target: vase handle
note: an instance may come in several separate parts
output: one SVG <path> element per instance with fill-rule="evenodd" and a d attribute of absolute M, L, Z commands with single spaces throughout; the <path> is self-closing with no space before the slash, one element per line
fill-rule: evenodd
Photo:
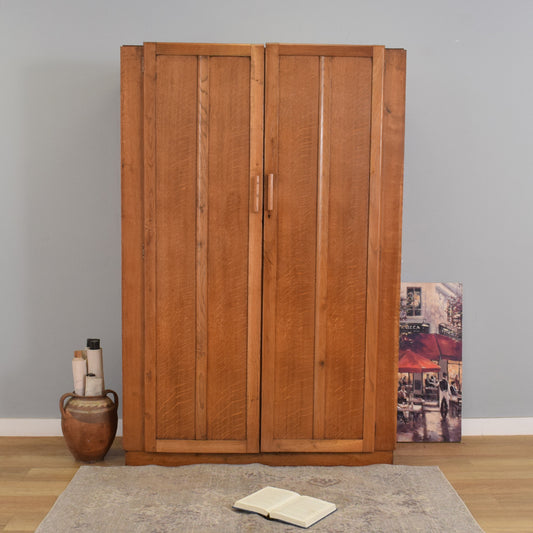
<path fill-rule="evenodd" d="M 103 395 L 107 395 L 110 393 L 112 393 L 114 397 L 114 402 L 117 409 L 118 409 L 119 401 L 118 394 L 114 391 L 110 389 L 106 389 L 103 393 Z"/>
<path fill-rule="evenodd" d="M 64 400 L 68 397 L 73 397 L 76 395 L 72 393 L 66 393 L 64 394 L 63 394 L 59 401 L 60 410 L 62 415 L 62 416 L 66 416 L 65 410 L 64 407 Z"/>

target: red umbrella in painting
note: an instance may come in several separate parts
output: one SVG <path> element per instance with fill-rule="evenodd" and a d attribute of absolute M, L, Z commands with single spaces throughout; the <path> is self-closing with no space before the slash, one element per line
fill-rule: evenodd
<path fill-rule="evenodd" d="M 440 372 L 440 366 L 434 363 L 425 357 L 409 349 L 400 352 L 400 357 L 399 361 L 398 372 L 403 373 L 407 373 L 420 374 L 428 372 Z"/>
<path fill-rule="evenodd" d="M 456 361 L 462 361 L 462 342 L 440 334 L 419 333 L 412 341 L 411 348 L 419 354 L 422 354 L 426 357 L 434 359 L 444 359 Z"/>
<path fill-rule="evenodd" d="M 420 354 L 408 349 L 401 352 L 399 362 L 398 371 L 402 373 L 412 373 L 435 372 L 439 372 L 441 367 Z"/>

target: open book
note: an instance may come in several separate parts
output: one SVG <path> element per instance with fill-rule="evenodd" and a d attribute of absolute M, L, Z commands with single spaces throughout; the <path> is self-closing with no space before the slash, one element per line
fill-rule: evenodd
<path fill-rule="evenodd" d="M 258 513 L 266 517 L 282 521 L 302 527 L 306 528 L 310 526 L 336 510 L 335 504 L 315 498 L 307 496 L 302 496 L 295 492 L 268 486 L 254 493 L 235 502 L 233 506 L 235 508 Z"/>

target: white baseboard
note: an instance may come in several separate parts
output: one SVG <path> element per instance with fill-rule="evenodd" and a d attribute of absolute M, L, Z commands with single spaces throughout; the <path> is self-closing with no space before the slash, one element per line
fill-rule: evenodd
<path fill-rule="evenodd" d="M 19 418 L 20 419 L 10 418 L 0 418 L 0 436 L 62 436 L 61 419 Z M 116 436 L 122 436 L 122 419 L 118 419 Z"/>
<path fill-rule="evenodd" d="M 523 435 L 533 435 L 533 417 L 517 417 L 515 418 L 466 418 L 462 420 L 462 436 L 486 436 Z"/>
<path fill-rule="evenodd" d="M 533 435 L 533 417 L 523 417 L 519 418 L 464 418 L 462 421 L 462 436 L 505 435 Z M 44 419 L 24 418 L 20 419 L 10 418 L 0 418 L 0 436 L 62 436 L 61 423 L 60 419 Z M 118 419 L 117 436 L 122 436 L 122 419 Z"/>

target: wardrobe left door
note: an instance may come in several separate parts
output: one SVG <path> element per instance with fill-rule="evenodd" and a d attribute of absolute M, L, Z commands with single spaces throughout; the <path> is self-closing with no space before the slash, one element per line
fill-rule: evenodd
<path fill-rule="evenodd" d="M 261 303 L 264 52 L 263 46 L 237 45 L 144 43 L 141 54 L 142 109 L 136 144 L 124 138 L 129 125 L 123 108 L 123 202 L 128 202 L 127 150 L 140 146 L 142 154 L 142 200 L 123 211 L 123 232 L 142 220 L 141 242 L 143 299 L 134 303 L 125 282 L 125 316 L 129 305 L 142 307 L 142 339 L 133 322 L 124 321 L 124 389 L 136 384 L 144 390 L 131 399 L 124 393 L 124 443 L 143 444 L 143 451 L 175 453 L 242 453 L 259 451 L 260 345 Z M 144 348 L 131 357 L 127 349 L 136 335 Z M 125 72 L 122 68 L 122 106 L 126 105 Z M 127 260 L 123 267 L 123 279 L 129 279 Z M 126 419 L 137 409 L 134 424 Z"/>

